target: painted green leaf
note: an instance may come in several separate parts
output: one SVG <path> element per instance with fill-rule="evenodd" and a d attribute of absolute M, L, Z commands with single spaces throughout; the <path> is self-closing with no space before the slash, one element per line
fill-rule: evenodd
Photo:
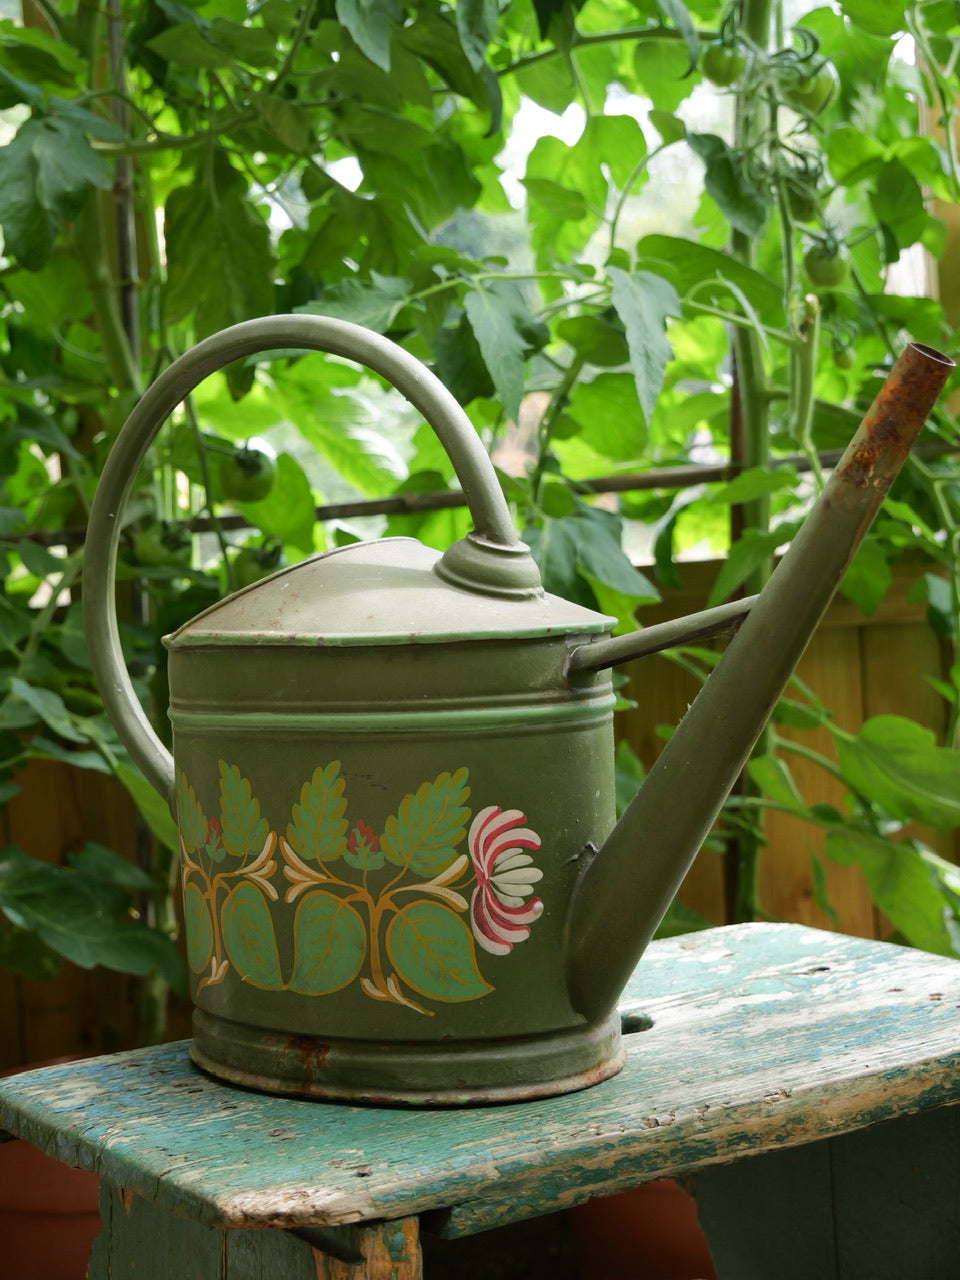
<path fill-rule="evenodd" d="M 255 855 L 261 852 L 269 832 L 269 824 L 261 817 L 259 801 L 253 796 L 250 782 L 241 775 L 237 766 L 228 766 L 222 759 L 219 763 L 222 839 L 225 850 L 234 856 Z"/>
<path fill-rule="evenodd" d="M 188 884 L 185 889 L 183 902 L 186 939 L 187 957 L 190 968 L 197 973 L 203 972 L 209 962 L 213 949 L 213 924 L 209 908 L 199 888 L 194 884 Z"/>
<path fill-rule="evenodd" d="M 846 782 L 898 819 L 919 821 L 939 829 L 948 830 L 960 825 L 960 752 L 937 746 L 934 734 L 914 721 L 894 715 L 880 715 L 867 720 L 855 738 L 837 737 L 837 746 L 840 768 Z"/>
<path fill-rule="evenodd" d="M 388 928 L 386 941 L 388 953 L 400 979 L 419 993 L 438 1000 L 452 1002 L 476 999 L 493 989 L 483 978 L 478 969 L 473 939 L 469 927 L 458 914 L 445 905 L 425 900 L 417 900 L 399 911 Z"/>
<path fill-rule="evenodd" d="M 282 989 L 283 983 L 275 932 L 268 905 L 263 893 L 252 883 L 239 883 L 224 900 L 221 910 L 222 935 L 227 954 L 233 967 L 242 978 L 253 985 L 271 990 Z"/>
<path fill-rule="evenodd" d="M 295 956 L 294 970 L 288 985 L 289 989 L 306 995 L 323 995 L 346 986 L 358 975 L 365 959 L 367 946 L 365 924 L 354 908 L 333 894 L 322 891 L 307 894 L 298 906 L 294 922 Z"/>
<path fill-rule="evenodd" d="M 407 866 L 420 875 L 435 876 L 456 858 L 456 845 L 463 839 L 470 812 L 464 805 L 470 794 L 467 784 L 468 770 L 462 767 L 453 774 L 441 773 L 433 783 L 423 783 L 415 794 L 407 795 L 400 804 L 397 815 L 388 817 L 380 845 L 387 859 L 398 865 Z"/>
<path fill-rule="evenodd" d="M 344 796 L 345 783 L 340 774 L 340 761 L 333 761 L 325 767 L 317 767 L 310 780 L 301 789 L 300 802 L 294 806 L 291 823 L 287 829 L 287 839 L 299 856 L 307 861 L 329 862 L 342 857 L 347 847 L 346 835 L 348 824 L 344 816 L 347 806 Z"/>
<path fill-rule="evenodd" d="M 195 792 L 182 771 L 177 771 L 176 780 L 176 805 L 180 836 L 187 853 L 193 853 L 204 846 L 207 836 L 207 820 L 197 799 Z"/>
<path fill-rule="evenodd" d="M 663 385 L 666 365 L 672 353 L 665 335 L 666 319 L 680 313 L 680 301 L 674 286 L 664 277 L 651 271 L 641 270 L 630 273 L 612 266 L 608 271 L 613 284 L 611 301 L 625 327 L 632 371 L 644 417 L 649 423 Z"/>

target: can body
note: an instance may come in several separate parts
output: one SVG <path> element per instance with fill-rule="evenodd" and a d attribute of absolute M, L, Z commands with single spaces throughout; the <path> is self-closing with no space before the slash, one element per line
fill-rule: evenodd
<path fill-rule="evenodd" d="M 249 648 L 227 655 L 215 646 L 171 652 L 171 698 L 187 944 L 196 1014 L 194 1056 L 215 1074 L 272 1091 L 392 1102 L 461 1103 L 558 1092 L 592 1083 L 621 1065 L 617 1020 L 589 1027 L 570 1005 L 564 980 L 563 943 L 566 913 L 582 859 L 599 846 L 614 823 L 612 698 L 608 677 L 593 676 L 572 688 L 559 676 L 571 637 L 544 640 L 351 648 Z"/>

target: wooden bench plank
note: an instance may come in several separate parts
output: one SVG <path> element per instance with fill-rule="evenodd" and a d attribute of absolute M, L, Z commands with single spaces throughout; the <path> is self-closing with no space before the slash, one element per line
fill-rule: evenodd
<path fill-rule="evenodd" d="M 430 1112 L 374 1109 L 263 1096 L 221 1085 L 191 1067 L 185 1043 L 127 1053 L 0 1080 L 0 1124 L 68 1163 L 95 1169 L 115 1185 L 154 1201 L 159 1208 L 215 1227 L 306 1227 L 398 1218 L 438 1211 L 428 1224 L 450 1235 L 464 1234 L 624 1189 L 651 1178 L 676 1175 L 762 1151 L 803 1144 L 908 1112 L 960 1101 L 960 963 L 923 953 L 793 926 L 748 924 L 653 944 L 634 976 L 622 1005 L 627 1017 L 652 1018 L 653 1027 L 629 1036 L 629 1061 L 621 1075 L 580 1094 L 509 1106 Z"/>

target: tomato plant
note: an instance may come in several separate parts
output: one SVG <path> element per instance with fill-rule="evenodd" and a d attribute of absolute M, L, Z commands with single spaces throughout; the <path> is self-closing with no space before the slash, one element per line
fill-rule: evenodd
<path fill-rule="evenodd" d="M 219 469 L 220 486 L 224 497 L 233 502 L 248 503 L 263 501 L 272 491 L 276 480 L 277 468 L 275 457 L 265 449 L 255 445 L 248 445 L 221 457 Z"/>

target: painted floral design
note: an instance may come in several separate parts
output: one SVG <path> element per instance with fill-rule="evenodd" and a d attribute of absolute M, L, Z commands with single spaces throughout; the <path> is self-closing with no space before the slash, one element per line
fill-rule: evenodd
<path fill-rule="evenodd" d="M 339 760 L 317 768 L 302 787 L 284 832 L 272 830 L 249 783 L 236 766 L 220 761 L 219 815 L 207 817 L 187 777 L 179 773 L 177 789 L 188 956 L 201 988 L 222 982 L 231 969 L 250 985 L 308 995 L 328 995 L 357 981 L 368 998 L 401 1005 L 430 1017 L 432 1002 L 459 1002 L 481 998 L 494 989 L 478 965 L 478 950 L 502 958 L 527 937 L 544 904 L 532 891 L 543 875 L 531 856 L 542 844 L 521 811 L 488 805 L 471 818 L 467 768 L 442 773 L 402 799 L 379 833 L 365 818 L 349 816 L 345 781 Z M 293 961 L 282 961 L 277 930 L 293 935 Z"/>
<path fill-rule="evenodd" d="M 478 944 L 490 954 L 505 955 L 529 936 L 531 923 L 537 919 L 544 909 L 540 897 L 530 898 L 534 884 L 541 880 L 543 873 L 533 865 L 533 859 L 528 851 L 540 849 L 540 841 L 536 833 L 524 826 L 526 815 L 517 810 L 504 810 L 496 806 L 488 806 L 476 815 L 470 827 L 468 844 L 477 880 L 470 904 L 472 930 Z"/>

